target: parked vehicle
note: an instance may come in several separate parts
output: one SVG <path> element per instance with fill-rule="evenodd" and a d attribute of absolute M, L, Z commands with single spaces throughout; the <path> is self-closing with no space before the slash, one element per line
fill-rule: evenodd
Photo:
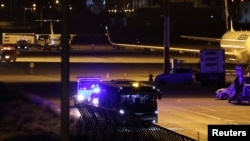
<path fill-rule="evenodd" d="M 28 42 L 26 43 L 30 46 L 33 46 L 35 43 L 35 33 L 2 33 L 2 44 L 11 44 L 15 46 L 17 45 L 19 40 L 24 40 Z"/>
<path fill-rule="evenodd" d="M 28 41 L 26 40 L 18 40 L 16 46 L 17 49 L 20 50 L 28 50 Z"/>
<path fill-rule="evenodd" d="M 181 83 L 187 85 L 189 85 L 193 83 L 194 81 L 194 73 L 193 69 L 189 68 L 175 68 L 177 69 L 173 69 L 168 73 L 167 74 L 165 73 L 161 74 L 156 76 L 155 80 L 155 84 L 158 85 L 165 85 L 169 83 Z"/>
<path fill-rule="evenodd" d="M 229 103 L 234 102 L 236 102 L 238 104 L 243 104 L 241 103 L 246 102 L 250 103 L 250 76 L 243 76 L 242 82 L 241 80 L 240 82 L 239 76 L 235 79 L 234 83 L 234 87 L 235 91 L 232 95 L 229 95 L 228 101 Z"/>
<path fill-rule="evenodd" d="M 221 86 L 223 86 L 225 83 L 225 51 L 221 49 L 202 49 L 200 52 L 200 59 L 198 71 L 196 71 L 195 75 L 196 81 L 200 82 L 201 84 L 201 85 L 205 86 L 209 84 L 217 84 Z"/>
<path fill-rule="evenodd" d="M 18 53 L 16 49 L 15 48 L 15 47 L 7 45 L 3 45 L 5 46 L 0 50 L 0 61 L 3 62 L 9 62 L 11 61 L 15 62 L 18 55 Z"/>
<path fill-rule="evenodd" d="M 223 100 L 227 100 L 231 94 L 232 93 L 236 92 L 235 91 L 234 87 L 234 83 L 232 83 L 229 87 L 223 88 L 221 88 L 215 91 L 217 92 L 215 92 L 216 96 L 214 96 L 218 99 Z"/>

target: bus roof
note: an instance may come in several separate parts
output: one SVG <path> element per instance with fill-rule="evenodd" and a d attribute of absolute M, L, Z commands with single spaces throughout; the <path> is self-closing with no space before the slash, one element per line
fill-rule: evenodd
<path fill-rule="evenodd" d="M 145 88 L 146 87 L 152 89 L 152 88 L 155 89 L 155 86 L 150 84 L 148 84 L 141 82 L 133 80 L 113 80 L 109 81 L 105 81 L 100 84 L 107 85 L 113 87 L 119 88 L 123 87 L 121 88 L 125 88 L 128 87 L 126 88 L 132 87 L 130 88 L 134 87 L 134 88 L 138 87 L 143 88 L 141 87 Z"/>
<path fill-rule="evenodd" d="M 102 77 L 98 76 L 78 76 L 77 79 L 79 81 L 102 81 Z"/>

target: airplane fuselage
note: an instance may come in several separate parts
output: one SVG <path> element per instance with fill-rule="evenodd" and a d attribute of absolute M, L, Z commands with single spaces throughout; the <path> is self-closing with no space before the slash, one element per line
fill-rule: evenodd
<path fill-rule="evenodd" d="M 220 43 L 220 47 L 226 50 L 228 55 L 234 55 L 236 58 L 238 63 L 249 63 L 250 59 L 250 31 L 228 31 L 230 32 L 226 32 L 221 38 Z"/>

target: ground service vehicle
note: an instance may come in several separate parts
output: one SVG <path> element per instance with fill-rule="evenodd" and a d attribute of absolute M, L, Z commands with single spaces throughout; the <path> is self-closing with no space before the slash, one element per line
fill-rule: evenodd
<path fill-rule="evenodd" d="M 224 85 L 225 83 L 225 51 L 221 49 L 204 49 L 200 50 L 200 60 L 197 72 L 195 74 L 196 81 L 198 81 L 204 86 L 215 83 L 219 85 Z"/>
<path fill-rule="evenodd" d="M 35 43 L 35 33 L 2 33 L 2 44 L 11 44 L 16 46 L 17 45 L 17 41 L 22 40 L 26 40 L 28 45 L 31 46 L 33 46 Z"/>
<path fill-rule="evenodd" d="M 99 84 L 102 80 L 102 78 L 100 77 L 92 77 L 82 76 L 78 76 L 77 79 L 77 93 L 78 94 L 74 95 L 74 105 L 83 103 L 88 104 L 91 102 L 91 97 L 93 93 L 98 93 L 100 92 L 99 85 Z"/>
<path fill-rule="evenodd" d="M 239 76 L 237 76 L 234 82 L 235 90 L 235 92 L 230 95 L 229 94 L 228 102 L 230 103 L 234 101 L 236 101 L 237 104 L 242 104 L 243 101 L 245 101 L 249 103 L 250 103 L 250 76 L 243 76 L 243 79 L 241 80 L 240 81 Z"/>
<path fill-rule="evenodd" d="M 193 69 L 189 68 L 173 68 L 170 72 L 166 74 L 164 73 L 156 76 L 155 80 L 155 84 L 160 85 L 164 85 L 168 83 L 181 83 L 186 84 L 188 85 L 193 83 L 194 81 L 193 75 L 194 75 Z"/>
<path fill-rule="evenodd" d="M 98 96 L 99 100 L 98 106 L 110 109 L 116 111 L 116 112 L 121 119 L 124 119 L 123 123 L 130 120 L 126 117 L 133 117 L 138 118 L 145 122 L 146 123 L 155 123 L 158 121 L 157 100 L 161 98 L 161 94 L 160 90 L 156 89 L 155 86 L 147 84 L 134 81 L 124 81 L 118 80 L 120 81 L 108 81 L 102 82 L 99 84 L 101 92 L 100 92 Z"/>
<path fill-rule="evenodd" d="M 14 48 L 16 47 L 10 46 L 4 45 L 4 46 L 0 51 L 0 59 L 1 63 L 2 61 L 6 62 L 10 62 L 11 61 L 15 62 L 18 55 L 18 53 L 16 49 Z"/>

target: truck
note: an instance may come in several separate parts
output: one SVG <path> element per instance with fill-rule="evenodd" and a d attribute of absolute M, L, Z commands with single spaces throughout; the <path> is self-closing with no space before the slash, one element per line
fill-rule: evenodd
<path fill-rule="evenodd" d="M 17 45 L 19 40 L 23 41 L 24 39 L 27 42 L 28 46 L 32 46 L 34 45 L 36 41 L 34 40 L 36 40 L 35 37 L 35 33 L 2 33 L 2 42 L 3 46 L 5 44 L 10 44 L 15 46 Z"/>
<path fill-rule="evenodd" d="M 219 86 L 223 86 L 225 83 L 225 50 L 221 49 L 203 49 L 201 50 L 200 51 L 200 60 L 198 66 L 198 68 L 195 73 L 195 80 L 201 83 L 201 85 L 206 86 L 209 84 L 218 84 Z"/>
<path fill-rule="evenodd" d="M 161 91 L 154 86 L 155 85 L 148 84 L 133 80 L 113 80 L 109 81 L 104 81 L 99 84 L 100 89 L 100 93 L 96 94 L 98 95 L 93 95 L 93 100 L 98 99 L 98 105 L 96 105 L 96 106 L 112 110 L 118 115 L 119 119 L 123 119 L 119 121 L 124 124 L 129 122 L 132 119 L 138 119 L 142 121 L 144 122 L 142 123 L 157 123 L 158 121 L 158 117 L 157 100 L 162 98 L 161 97 Z"/>

